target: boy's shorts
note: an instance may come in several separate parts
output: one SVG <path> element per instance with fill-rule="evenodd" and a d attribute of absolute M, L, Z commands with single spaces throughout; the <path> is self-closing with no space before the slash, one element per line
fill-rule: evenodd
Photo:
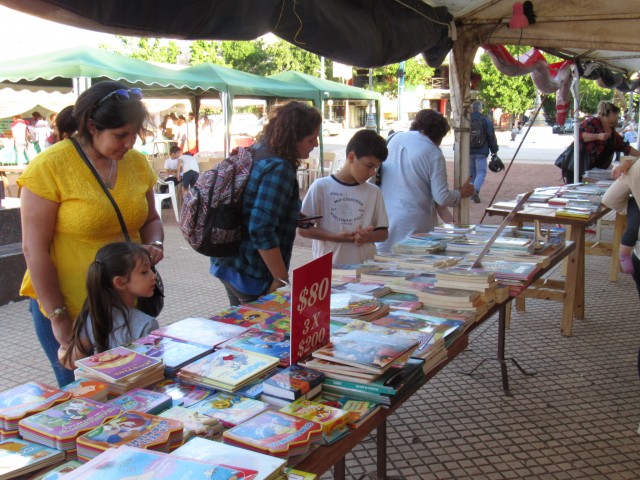
<path fill-rule="evenodd" d="M 182 180 L 183 188 L 185 189 L 189 189 L 195 184 L 199 177 L 199 173 L 192 170 L 191 170 L 187 172 L 185 172 L 182 176 Z"/>

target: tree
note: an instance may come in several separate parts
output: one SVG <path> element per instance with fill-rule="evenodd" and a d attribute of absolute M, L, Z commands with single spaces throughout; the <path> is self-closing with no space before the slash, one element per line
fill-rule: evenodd
<path fill-rule="evenodd" d="M 499 72 L 492 62 L 488 54 L 483 53 L 480 58 L 480 62 L 475 66 L 475 70 L 482 78 L 478 86 L 479 96 L 484 102 L 486 108 L 502 108 L 505 113 L 521 114 L 532 108 L 534 104 L 535 94 L 535 88 L 530 75 L 526 75 L 511 77 L 505 75 Z M 512 52 L 516 47 L 508 48 Z"/>
<path fill-rule="evenodd" d="M 135 37 L 115 36 L 120 41 L 121 47 L 112 49 L 114 52 L 126 56 L 140 60 L 176 64 L 181 51 L 179 45 L 174 41 L 166 41 L 156 38 L 139 38 Z M 103 44 L 100 48 L 106 48 Z"/>
<path fill-rule="evenodd" d="M 373 90 L 379 92 L 392 98 L 396 98 L 398 93 L 398 87 L 400 68 L 400 64 L 398 63 L 373 69 Z M 421 56 L 419 56 L 405 61 L 404 70 L 405 84 L 414 85 L 423 85 L 428 84 L 434 73 L 434 69 L 427 66 Z"/>

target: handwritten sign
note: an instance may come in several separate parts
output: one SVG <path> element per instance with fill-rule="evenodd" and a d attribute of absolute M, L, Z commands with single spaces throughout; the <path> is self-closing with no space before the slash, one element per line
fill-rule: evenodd
<path fill-rule="evenodd" d="M 292 276 L 292 283 L 291 332 L 290 363 L 294 364 L 328 342 L 330 334 L 330 308 L 331 286 L 332 252 L 325 255 L 294 270 Z"/>

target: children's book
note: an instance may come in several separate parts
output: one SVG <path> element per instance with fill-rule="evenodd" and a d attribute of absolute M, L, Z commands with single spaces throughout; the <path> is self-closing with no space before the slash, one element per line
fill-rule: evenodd
<path fill-rule="evenodd" d="M 372 416 L 380 410 L 381 406 L 377 403 L 359 400 L 355 400 L 345 396 L 338 396 L 323 392 L 311 399 L 312 401 L 350 412 L 351 417 L 348 423 L 349 428 L 357 428 L 360 426 Z"/>
<path fill-rule="evenodd" d="M 279 362 L 277 358 L 252 352 L 242 352 L 226 349 L 220 349 L 181 369 L 177 376 L 182 380 L 188 383 L 232 392 L 242 387 L 257 377 L 274 369 Z"/>
<path fill-rule="evenodd" d="M 74 398 L 80 398 L 78 397 L 89 398 L 98 401 L 103 402 L 108 398 L 108 384 L 104 382 L 84 378 L 80 378 L 65 386 L 61 389 L 71 393 Z"/>
<path fill-rule="evenodd" d="M 368 314 L 380 308 L 380 304 L 377 299 L 371 296 L 366 296 L 353 293 L 332 293 L 331 298 L 330 311 L 331 315 L 340 316 L 350 316 Z"/>
<path fill-rule="evenodd" d="M 117 417 L 82 435 L 77 438 L 78 460 L 85 461 L 94 458 L 105 450 L 122 445 L 167 452 L 178 447 L 183 442 L 183 424 L 178 421 L 141 412 L 127 411 Z"/>
<path fill-rule="evenodd" d="M 351 419 L 351 413 L 344 410 L 321 403 L 305 399 L 299 399 L 294 402 L 282 408 L 278 411 L 322 424 L 323 436 L 330 437 L 334 432 L 344 430 Z"/>
<path fill-rule="evenodd" d="M 223 433 L 223 439 L 225 443 L 281 458 L 285 458 L 306 453 L 311 445 L 320 443 L 322 439 L 322 426 L 318 423 L 278 412 L 268 410 Z"/>
<path fill-rule="evenodd" d="M 337 286 L 332 286 L 332 293 L 340 293 L 344 292 L 355 293 L 361 295 L 371 296 L 378 298 L 391 292 L 391 290 L 382 282 L 373 282 L 361 281 L 359 282 L 347 282 Z"/>
<path fill-rule="evenodd" d="M 77 367 L 109 382 L 115 382 L 122 381 L 128 378 L 138 376 L 155 367 L 162 365 L 162 361 L 135 352 L 123 347 L 116 347 L 116 348 L 81 359 L 75 361 Z"/>
<path fill-rule="evenodd" d="M 173 406 L 179 406 L 188 407 L 206 398 L 214 393 L 211 389 L 183 384 L 173 379 L 165 379 L 147 387 L 151 390 L 155 392 L 165 393 L 171 397 Z"/>
<path fill-rule="evenodd" d="M 251 327 L 259 329 L 269 329 L 271 324 L 275 323 L 283 318 L 289 318 L 289 312 L 268 312 L 255 308 L 251 308 L 246 306 L 231 307 L 216 313 L 211 319 L 215 321 L 247 328 Z"/>
<path fill-rule="evenodd" d="M 268 312 L 276 313 L 280 312 L 289 314 L 291 307 L 291 296 L 290 292 L 278 291 L 261 297 L 255 301 L 244 304 L 245 307 L 252 308 Z"/>
<path fill-rule="evenodd" d="M 233 469 L 240 465 L 247 468 L 257 471 L 254 480 L 274 480 L 281 475 L 286 464 L 286 460 L 282 459 L 219 442 L 196 437 L 190 440 L 173 452 L 172 455 L 184 458 L 198 460 L 227 467 Z"/>
<path fill-rule="evenodd" d="M 318 358 L 308 357 L 299 361 L 298 364 L 299 365 L 321 372 L 328 378 L 343 378 L 351 380 L 351 379 L 356 378 L 363 382 L 375 380 L 379 375 L 378 373 L 374 373 L 362 371 L 360 368 L 342 364 L 338 364 L 330 361 Z"/>
<path fill-rule="evenodd" d="M 175 420 L 182 422 L 184 429 L 184 439 L 188 440 L 196 436 L 206 438 L 216 438 L 222 433 L 223 427 L 220 421 L 216 418 L 202 414 L 194 410 L 179 406 L 174 406 L 158 414 L 158 416 Z"/>
<path fill-rule="evenodd" d="M 254 352 L 263 354 L 278 358 L 281 366 L 287 366 L 290 362 L 290 351 L 291 345 L 289 332 L 251 327 L 237 336 L 221 344 L 218 348 L 227 348 L 233 350 Z"/>
<path fill-rule="evenodd" d="M 125 445 L 116 448 L 110 449 L 65 476 L 63 480 L 88 480 L 140 479 L 149 478 L 150 472 L 153 472 L 153 479 L 223 480 L 239 480 L 243 474 L 239 471 L 195 460 L 190 460 L 165 453 L 132 447 Z"/>
<path fill-rule="evenodd" d="M 77 437 L 97 427 L 121 413 L 120 407 L 107 405 L 86 398 L 76 398 L 24 419 L 20 421 L 19 426 L 20 435 L 26 440 L 34 441 L 61 450 L 75 450 Z"/>
<path fill-rule="evenodd" d="M 70 460 L 54 467 L 49 470 L 48 471 L 30 479 L 31 480 L 58 480 L 62 478 L 65 474 L 69 473 L 82 465 L 82 463 L 76 460 Z"/>
<path fill-rule="evenodd" d="M 205 345 L 210 347 L 214 347 L 223 342 L 243 332 L 247 328 L 214 321 L 206 318 L 191 317 L 176 322 L 165 327 L 162 327 L 152 332 L 153 335 L 159 335 L 168 337 L 187 342 Z"/>
<path fill-rule="evenodd" d="M 23 418 L 30 415 L 47 409 L 57 404 L 67 401 L 72 397 L 71 393 L 63 391 L 57 388 L 38 382 L 29 382 L 4 391 L 0 393 L 0 430 L 9 431 L 14 431 L 18 429 L 18 422 Z"/>
<path fill-rule="evenodd" d="M 35 443 L 17 438 L 13 439 L 0 442 L 0 479 L 5 479 L 14 478 L 27 473 L 44 468 L 53 464 L 64 460 L 65 456 L 64 452 Z"/>
<path fill-rule="evenodd" d="M 262 401 L 239 396 L 225 392 L 218 392 L 203 401 L 189 407 L 190 410 L 193 410 L 203 415 L 216 418 L 221 422 L 223 426 L 230 428 L 240 424 L 252 417 L 267 410 L 269 406 Z"/>
<path fill-rule="evenodd" d="M 164 364 L 166 373 L 172 375 L 176 373 L 179 368 L 200 358 L 213 351 L 213 347 L 199 344 L 180 341 L 172 338 L 158 335 L 147 335 L 123 347 L 144 355 L 161 360 Z"/>
<path fill-rule="evenodd" d="M 166 409 L 171 407 L 173 399 L 168 394 L 146 389 L 138 388 L 110 400 L 106 403 L 119 407 L 123 411 L 127 411 L 134 410 L 151 414 L 155 414 Z"/>
<path fill-rule="evenodd" d="M 289 467 L 285 467 L 284 472 L 287 480 L 317 480 L 317 475 Z"/>
<path fill-rule="evenodd" d="M 324 378 L 324 374 L 320 372 L 295 365 L 289 367 L 279 371 L 264 380 L 263 385 L 263 390 L 264 394 L 290 400 L 294 400 L 300 398 L 309 398 L 317 394 L 321 389 L 322 382 Z"/>

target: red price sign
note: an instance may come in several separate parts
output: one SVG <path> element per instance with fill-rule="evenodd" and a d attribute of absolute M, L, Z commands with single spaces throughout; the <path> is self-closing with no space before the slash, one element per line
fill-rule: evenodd
<path fill-rule="evenodd" d="M 329 340 L 331 280 L 332 258 L 332 253 L 329 253 L 293 271 L 292 280 L 291 339 L 290 363 L 294 364 L 321 346 L 325 345 Z"/>

